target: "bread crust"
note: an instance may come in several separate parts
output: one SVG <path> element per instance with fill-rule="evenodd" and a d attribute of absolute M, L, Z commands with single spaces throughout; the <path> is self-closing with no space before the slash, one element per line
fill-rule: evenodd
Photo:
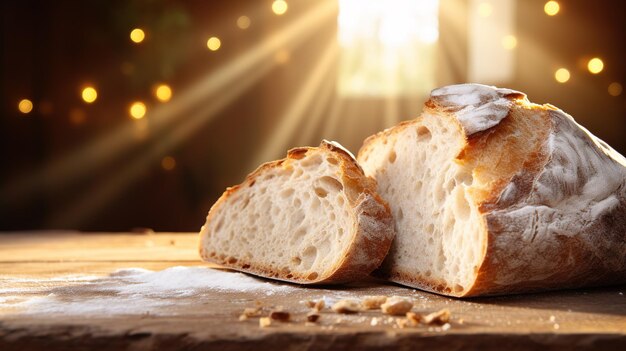
<path fill-rule="evenodd" d="M 228 188 L 212 207 L 208 214 L 206 223 L 200 231 L 199 252 L 203 260 L 219 264 L 226 267 L 264 277 L 302 284 L 331 284 L 359 280 L 369 275 L 385 258 L 395 234 L 393 220 L 388 204 L 376 193 L 376 181 L 367 177 L 350 152 L 337 143 L 324 140 L 319 147 L 300 147 L 289 150 L 286 158 L 263 164 L 247 176 L 241 184 Z M 332 153 L 338 161 L 341 171 L 341 179 L 347 199 L 356 217 L 350 244 L 344 258 L 334 266 L 314 277 L 298 274 L 294 272 L 285 272 L 275 268 L 246 261 L 242 258 L 227 257 L 218 253 L 208 252 L 202 243 L 209 238 L 208 225 L 230 197 L 234 196 L 241 188 L 254 185 L 257 179 L 266 172 L 278 167 L 289 168 L 293 160 L 302 159 L 307 153 Z"/>
<path fill-rule="evenodd" d="M 474 205 L 480 210 L 485 240 L 483 244 L 484 257 L 471 287 L 457 293 L 445 282 L 428 278 L 395 266 L 392 260 L 386 260 L 376 274 L 399 283 L 447 295 L 463 297 L 505 294 L 626 283 L 626 162 L 623 157 L 576 123 L 570 116 L 550 105 L 536 105 L 527 101 L 524 94 L 508 90 L 501 96 L 510 101 L 506 115 L 500 117 L 495 125 L 469 133 L 455 114 L 464 107 L 452 108 L 434 96 L 425 103 L 425 112 L 440 116 L 461 130 L 462 146 L 456 160 L 459 164 L 472 169 L 477 184 L 470 192 Z M 366 139 L 357 158 L 362 161 L 370 152 L 376 152 L 376 144 L 399 133 L 406 128 L 421 124 L 420 117 L 379 133 Z"/>

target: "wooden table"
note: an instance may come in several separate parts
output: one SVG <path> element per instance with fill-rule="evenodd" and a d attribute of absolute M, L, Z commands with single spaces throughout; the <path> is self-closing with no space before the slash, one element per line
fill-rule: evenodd
<path fill-rule="evenodd" d="M 518 350 L 527 349 L 550 350 L 626 350 L 626 286 L 466 300 L 448 298 L 394 285 L 371 281 L 340 287 L 309 288 L 290 285 L 289 293 L 268 295 L 251 292 L 212 292 L 179 297 L 174 303 L 149 311 L 108 312 L 106 304 L 99 312 L 78 313 L 69 311 L 29 312 L 23 305 L 42 298 L 54 298 L 62 307 L 84 299 L 104 298 L 117 299 L 115 294 L 93 288 L 89 281 L 58 279 L 65 276 L 88 276 L 92 279 L 106 279 L 116 269 L 134 267 L 158 271 L 173 266 L 209 266 L 199 261 L 196 249 L 196 235 L 191 233 L 136 234 L 126 233 L 31 232 L 0 234 L 0 350 L 97 350 L 101 349 L 218 350 L 273 350 L 380 349 L 393 348 L 411 350 Z M 382 317 L 376 310 L 343 317 L 325 309 L 318 324 L 306 326 L 303 319 L 308 309 L 301 301 L 329 296 L 360 298 L 367 295 L 399 295 L 415 299 L 417 312 L 426 313 L 446 308 L 451 311 L 452 319 L 449 328 L 426 326 L 399 328 L 394 319 L 383 318 L 378 325 L 372 326 L 372 319 Z M 265 307 L 281 305 L 293 315 L 293 322 L 274 324 L 267 328 L 259 328 L 258 317 L 239 322 L 238 317 L 244 308 L 254 306 L 258 300 Z"/>

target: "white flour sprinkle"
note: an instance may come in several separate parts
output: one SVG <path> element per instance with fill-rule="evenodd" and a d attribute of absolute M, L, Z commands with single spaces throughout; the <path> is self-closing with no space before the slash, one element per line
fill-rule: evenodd
<path fill-rule="evenodd" d="M 114 288 L 121 294 L 140 294 L 164 296 L 186 296 L 209 291 L 227 291 L 246 292 L 261 291 L 268 295 L 272 295 L 278 292 L 284 292 L 294 288 L 292 286 L 276 283 L 272 283 L 240 273 L 224 271 L 202 267 L 184 267 L 178 266 L 155 272 L 139 268 L 131 268 L 118 270 L 111 274 L 111 279 L 116 279 L 127 284 Z"/>
<path fill-rule="evenodd" d="M 120 269 L 105 277 L 80 277 L 75 276 L 35 279 L 9 278 L 0 280 L 21 287 L 0 290 L 0 310 L 9 310 L 17 314 L 61 314 L 68 315 L 97 314 L 110 315 L 114 314 L 167 313 L 167 306 L 194 303 L 189 297 L 202 297 L 223 298 L 229 292 L 250 293 L 261 293 L 265 295 L 273 295 L 292 291 L 297 288 L 288 284 L 272 283 L 240 273 L 224 271 L 202 267 L 174 267 L 159 271 L 154 271 L 138 268 Z M 215 293 L 223 293 L 222 297 Z M 61 285 L 57 282 L 67 283 Z"/>

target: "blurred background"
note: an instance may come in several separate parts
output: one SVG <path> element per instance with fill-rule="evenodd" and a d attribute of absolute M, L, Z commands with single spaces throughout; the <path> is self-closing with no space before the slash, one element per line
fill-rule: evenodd
<path fill-rule="evenodd" d="M 96 231 L 126 231 L 140 227 L 163 231 L 198 231 L 209 209 L 227 186 L 237 184 L 260 163 L 283 157 L 289 147 L 318 144 L 322 138 L 337 140 L 356 154 L 364 137 L 404 120 L 417 117 L 430 90 L 445 84 L 476 82 L 522 90 L 533 102 L 557 105 L 620 152 L 626 154 L 626 69 L 626 1 L 456 0 L 234 0 L 224 1 L 126 0 L 56 1 L 8 0 L 2 2 L 2 112 L 0 126 L 0 230 L 69 229 Z"/>

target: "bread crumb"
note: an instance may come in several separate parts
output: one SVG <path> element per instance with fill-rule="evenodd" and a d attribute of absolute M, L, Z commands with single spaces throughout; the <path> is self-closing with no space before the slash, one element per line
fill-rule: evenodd
<path fill-rule="evenodd" d="M 259 320 L 259 326 L 263 328 L 265 327 L 269 327 L 272 323 L 270 318 L 268 317 L 261 317 Z"/>
<path fill-rule="evenodd" d="M 273 320 L 281 321 L 282 322 L 286 322 L 290 320 L 290 313 L 285 311 L 279 310 L 273 310 L 275 311 L 271 311 L 269 317 Z"/>
<path fill-rule="evenodd" d="M 244 321 L 248 319 L 250 317 L 254 317 L 259 315 L 261 310 L 259 307 L 255 307 L 257 308 L 245 308 L 243 312 L 239 317 L 239 321 Z"/>
<path fill-rule="evenodd" d="M 359 302 L 354 300 L 341 300 L 337 302 L 336 302 L 331 308 L 334 312 L 346 314 L 356 313 L 360 311 L 361 307 Z"/>
<path fill-rule="evenodd" d="M 561 326 L 557 323 L 556 322 L 553 326 L 555 330 L 558 330 L 560 327 Z"/>
<path fill-rule="evenodd" d="M 556 318 L 554 315 L 551 315 L 549 319 L 550 322 L 555 322 Z"/>
<path fill-rule="evenodd" d="M 385 296 L 367 296 L 363 298 L 362 303 L 363 308 L 367 310 L 378 309 L 380 309 L 382 304 L 383 304 L 387 301 L 387 297 Z"/>
<path fill-rule="evenodd" d="M 399 328 L 403 329 L 404 328 L 409 324 L 409 320 L 405 318 L 397 318 L 396 320 L 396 324 Z"/>
<path fill-rule="evenodd" d="M 387 299 L 385 303 L 380 306 L 383 313 L 391 315 L 404 315 L 408 312 L 413 308 L 413 303 L 406 299 L 398 296 L 394 296 Z"/>
<path fill-rule="evenodd" d="M 441 329 L 444 331 L 446 331 L 450 329 L 451 328 L 451 324 L 450 323 L 446 323 L 442 325 Z"/>
<path fill-rule="evenodd" d="M 374 319 L 373 317 L 370 323 L 371 326 L 376 326 L 376 325 L 380 324 L 381 320 L 382 319 L 378 317 L 374 317 Z"/>
<path fill-rule="evenodd" d="M 425 324 L 432 325 L 430 324 L 442 325 L 449 322 L 450 316 L 450 311 L 447 309 L 442 309 L 442 310 L 435 312 L 429 314 L 423 317 L 423 321 Z"/>
<path fill-rule="evenodd" d="M 313 300 L 308 300 L 304 301 L 305 306 L 309 308 L 313 309 L 319 312 L 320 311 L 325 307 L 325 303 L 323 299 L 321 299 L 317 301 Z"/>
<path fill-rule="evenodd" d="M 408 321 L 411 326 L 415 326 L 419 324 L 422 320 L 422 316 L 413 312 L 407 312 L 406 315 L 406 317 Z"/>
<path fill-rule="evenodd" d="M 346 321 L 345 318 L 339 317 L 337 317 L 334 322 L 334 324 L 341 324 Z"/>
<path fill-rule="evenodd" d="M 319 320 L 320 316 L 317 312 L 309 312 L 306 317 L 307 318 L 307 322 L 316 322 Z"/>

